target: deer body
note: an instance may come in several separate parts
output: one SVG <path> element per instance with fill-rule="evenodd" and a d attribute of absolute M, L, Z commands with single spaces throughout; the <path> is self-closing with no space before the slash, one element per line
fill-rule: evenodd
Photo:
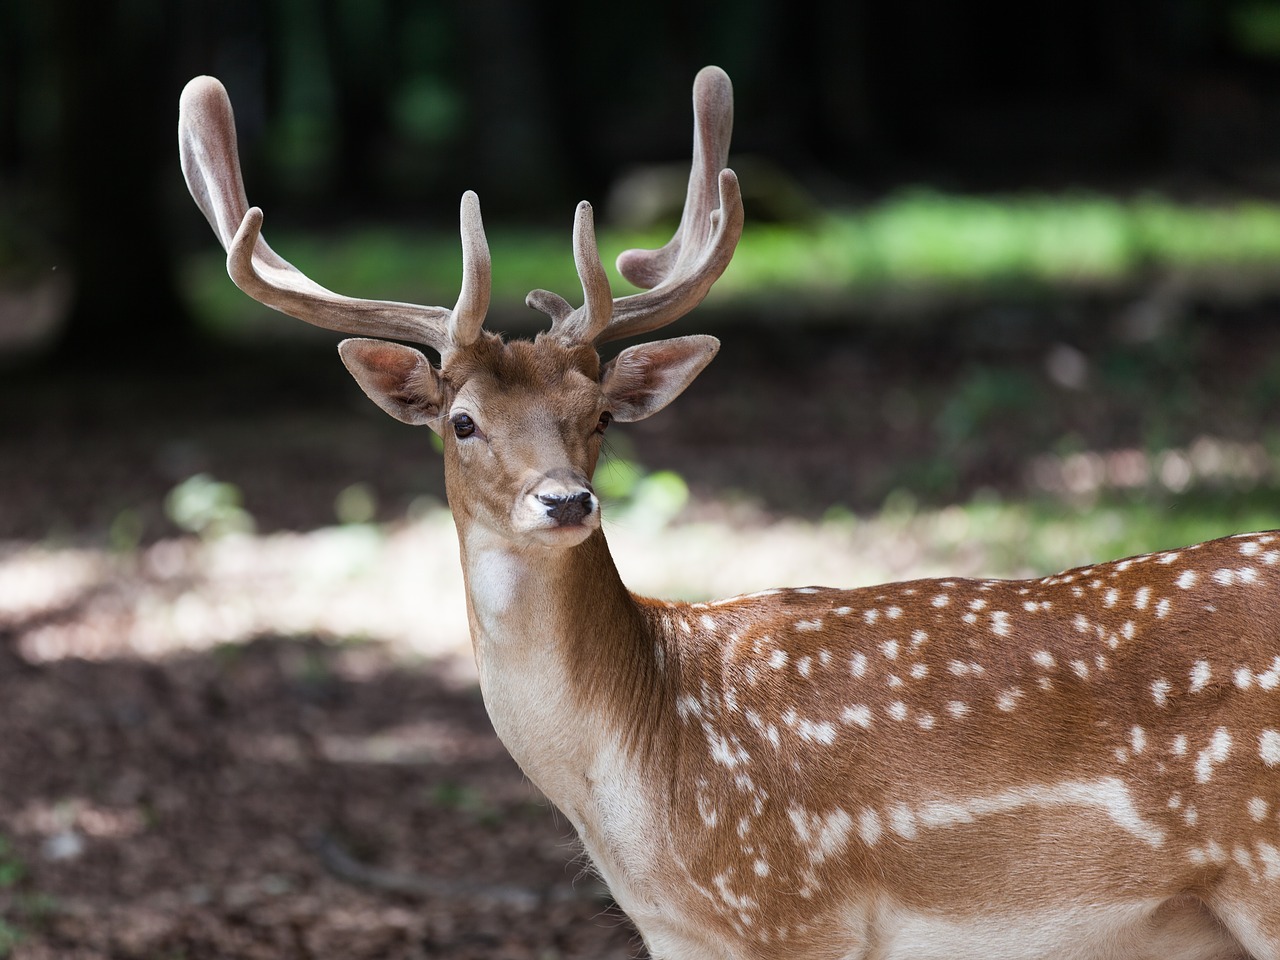
<path fill-rule="evenodd" d="M 603 365 L 595 347 L 669 323 L 697 303 L 728 262 L 742 224 L 736 180 L 725 167 L 731 103 L 727 77 L 710 67 L 695 82 L 695 153 L 685 220 L 667 248 L 624 253 L 619 268 L 647 292 L 613 300 L 596 252 L 590 206 L 578 207 L 573 244 L 585 302 L 580 309 L 543 290 L 528 298 L 554 322 L 533 341 L 505 341 L 480 329 L 488 299 L 488 255 L 474 194 L 463 198 L 464 284 L 454 309 L 346 299 L 305 278 L 261 240 L 262 215 L 243 198 L 229 105 L 217 81 L 196 79 L 184 93 L 179 137 L 190 190 L 225 244 L 232 279 L 262 302 L 327 328 L 418 341 L 440 351 L 439 367 L 417 350 L 381 339 L 344 340 L 340 355 L 369 397 L 403 422 L 428 425 L 445 439 L 446 487 L 458 530 L 479 683 L 496 732 L 530 778 L 564 813 L 655 957 L 718 960 L 758 957 L 869 960 L 1064 958 L 1068 960 L 1280 960 L 1280 533 L 1251 534 L 1026 581 L 925 580 L 853 590 L 806 587 L 688 605 L 630 595 L 611 560 L 590 482 L 608 421 L 647 418 L 675 398 L 716 353 L 713 338 L 692 336 L 631 346 Z"/>

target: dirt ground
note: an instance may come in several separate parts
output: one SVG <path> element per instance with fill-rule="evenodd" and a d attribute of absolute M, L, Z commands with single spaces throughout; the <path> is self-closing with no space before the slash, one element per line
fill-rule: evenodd
<path fill-rule="evenodd" d="M 44 625 L 81 616 L 84 596 L 30 612 L 0 609 L 0 957 L 37 958 L 500 958 L 641 957 L 638 936 L 578 858 L 571 831 L 521 775 L 494 736 L 470 676 L 456 658 L 407 658 L 379 641 L 271 634 L 166 655 L 32 658 L 23 643 Z M 695 507 L 763 523 L 780 516 L 819 516 L 834 506 L 863 510 L 904 486 L 923 500 L 963 499 L 979 488 L 1024 495 L 1028 457 L 1064 441 L 1088 450 L 1217 436 L 1257 437 L 1261 419 L 1280 410 L 1280 325 L 1266 306 L 1242 314 L 1190 306 L 1145 340 L 1130 328 L 1134 303 L 1060 305 L 1032 324 L 1006 309 L 934 323 L 927 331 L 860 327 L 856 333 L 727 331 L 724 353 L 679 404 L 630 432 L 631 457 L 649 467 L 677 470 L 693 488 Z M 260 531 L 306 530 L 334 523 L 333 497 L 358 480 L 374 485 L 379 519 L 390 524 L 421 500 L 442 497 L 438 458 L 424 441 L 367 406 L 327 349 L 285 354 L 278 364 L 221 353 L 190 369 L 167 366 L 122 382 L 103 375 L 12 376 L 0 382 L 0 554 L 94 542 L 131 551 L 179 534 L 164 517 L 163 496 L 176 482 L 201 470 L 238 484 Z"/>

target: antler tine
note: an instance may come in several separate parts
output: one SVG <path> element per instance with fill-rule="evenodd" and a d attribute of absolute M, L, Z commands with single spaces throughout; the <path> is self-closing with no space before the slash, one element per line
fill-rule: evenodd
<path fill-rule="evenodd" d="M 741 234 L 744 216 L 737 176 L 726 167 L 733 124 L 733 96 L 731 80 L 721 68 L 708 65 L 697 74 L 693 87 L 694 139 L 690 178 L 682 219 L 671 241 L 656 250 L 631 249 L 618 256 L 617 267 L 625 279 L 649 291 L 615 300 L 612 321 L 595 337 L 598 343 L 647 332 L 675 321 L 698 305 L 728 265 Z"/>
<path fill-rule="evenodd" d="M 477 339 L 489 306 L 491 290 L 491 260 L 480 212 L 478 196 L 468 189 L 463 195 L 460 208 L 460 224 L 463 255 L 463 280 L 458 301 L 450 315 L 448 329 L 450 341 L 456 345 L 470 344 Z"/>
<path fill-rule="evenodd" d="M 693 94 L 695 124 L 692 166 L 684 211 L 677 231 L 669 242 L 657 250 L 632 249 L 623 252 L 616 263 L 624 278 L 648 291 L 613 300 L 606 275 L 600 263 L 589 203 L 579 204 L 574 229 L 575 259 L 586 302 L 575 311 L 562 297 L 545 290 L 533 290 L 526 299 L 527 304 L 552 316 L 552 332 L 565 341 L 595 344 L 647 332 L 674 322 L 698 305 L 727 267 L 740 237 L 743 223 L 741 195 L 736 175 L 726 167 L 733 120 L 732 84 L 721 68 L 710 66 L 700 71 L 695 80 Z"/>
<path fill-rule="evenodd" d="M 584 304 L 577 310 L 565 310 L 560 305 L 568 306 L 564 300 L 547 291 L 533 291 L 526 300 L 530 305 L 550 313 L 553 319 L 551 333 L 564 341 L 572 343 L 591 343 L 608 325 L 612 317 L 614 303 L 610 284 L 600 258 L 594 227 L 593 209 L 588 202 L 583 201 L 577 206 L 573 232 L 574 261 L 583 288 Z"/>
<path fill-rule="evenodd" d="M 476 340 L 488 305 L 490 284 L 489 256 L 476 196 L 470 192 L 463 196 L 461 215 L 464 275 L 460 298 L 454 309 L 396 302 L 347 298 L 316 283 L 273 251 L 261 235 L 262 209 L 248 206 L 240 168 L 232 107 L 224 86 L 213 77 L 198 77 L 187 83 L 180 100 L 179 143 L 182 168 L 189 190 L 228 253 L 227 271 L 240 290 L 267 306 L 314 325 L 343 333 L 421 343 L 443 352 Z"/>

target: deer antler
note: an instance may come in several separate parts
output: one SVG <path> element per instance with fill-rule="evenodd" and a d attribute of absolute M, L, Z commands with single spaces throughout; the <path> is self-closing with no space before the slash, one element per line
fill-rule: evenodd
<path fill-rule="evenodd" d="M 179 142 L 182 167 L 189 190 L 228 253 L 227 271 L 239 288 L 262 304 L 314 325 L 348 334 L 409 341 L 429 346 L 441 352 L 476 341 L 490 302 L 490 259 L 477 196 L 469 190 L 462 197 L 460 214 L 463 255 L 463 279 L 459 298 L 454 309 L 345 297 L 317 284 L 273 251 L 261 235 L 262 210 L 248 205 L 239 164 L 233 112 L 224 86 L 213 77 L 197 77 L 187 84 L 180 99 Z"/>
<path fill-rule="evenodd" d="M 586 302 L 575 311 L 562 297 L 545 290 L 532 291 L 525 302 L 553 317 L 552 333 L 565 341 L 597 344 L 654 330 L 675 321 L 698 305 L 727 267 L 741 234 L 744 217 L 737 175 L 726 167 L 733 120 L 733 98 L 731 81 L 721 68 L 710 66 L 699 71 L 693 87 L 694 136 L 692 167 L 682 220 L 670 242 L 655 250 L 633 249 L 622 252 L 616 263 L 621 275 L 647 292 L 613 299 L 596 247 L 591 206 L 584 202 L 578 206 L 574 231 L 575 259 Z"/>

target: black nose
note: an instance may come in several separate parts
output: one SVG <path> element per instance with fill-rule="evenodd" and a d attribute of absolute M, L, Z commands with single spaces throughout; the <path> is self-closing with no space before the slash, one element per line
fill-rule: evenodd
<path fill-rule="evenodd" d="M 562 526 L 571 526 L 579 523 L 594 510 L 592 494 L 587 490 L 573 495 L 565 496 L 546 494 L 539 494 L 537 499 L 547 507 L 547 515 Z"/>

